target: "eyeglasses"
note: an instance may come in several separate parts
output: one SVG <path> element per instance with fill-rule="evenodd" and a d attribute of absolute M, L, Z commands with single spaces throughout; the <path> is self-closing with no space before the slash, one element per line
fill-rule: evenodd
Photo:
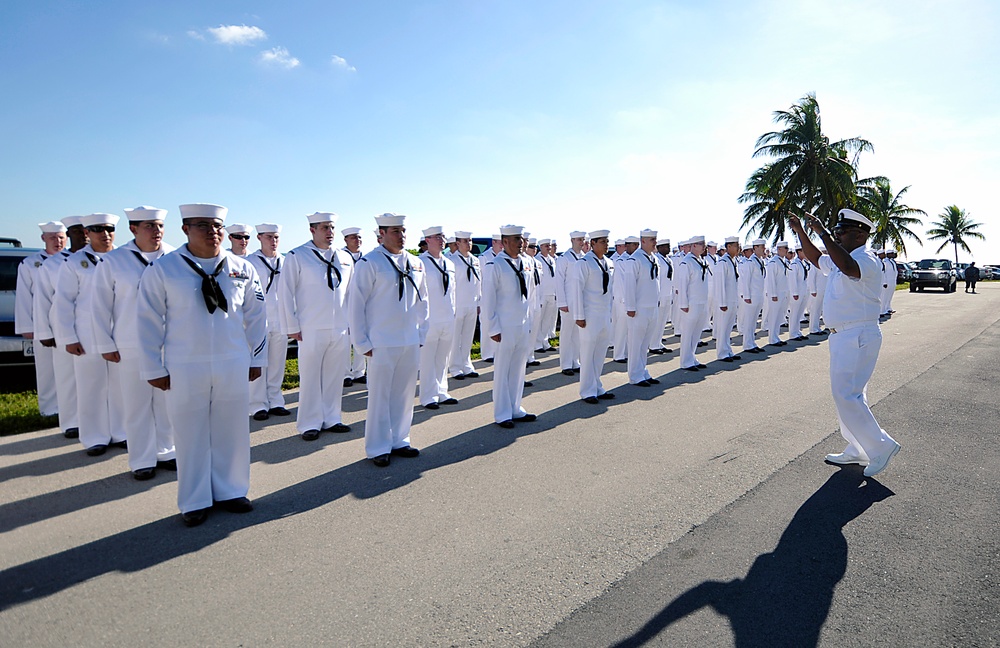
<path fill-rule="evenodd" d="M 195 222 L 185 222 L 184 224 L 192 228 L 205 231 L 213 230 L 217 232 L 222 231 L 224 227 L 223 223 L 210 221 L 197 221 Z"/>
<path fill-rule="evenodd" d="M 115 226 L 111 225 L 97 225 L 93 226 L 87 226 L 87 231 L 94 233 L 114 233 L 116 228 Z"/>
<path fill-rule="evenodd" d="M 241 234 L 231 234 L 230 237 L 231 238 L 239 240 L 249 240 L 250 236 L 249 235 Z"/>

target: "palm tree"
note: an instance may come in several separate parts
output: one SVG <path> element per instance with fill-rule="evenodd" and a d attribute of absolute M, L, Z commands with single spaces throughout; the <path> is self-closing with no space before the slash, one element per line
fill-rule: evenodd
<path fill-rule="evenodd" d="M 938 215 L 939 221 L 931 223 L 932 228 L 927 231 L 928 239 L 933 240 L 944 240 L 936 252 L 940 252 L 949 244 L 953 244 L 955 251 L 955 263 L 958 263 L 958 247 L 971 254 L 966 238 L 974 238 L 985 241 L 985 236 L 976 230 L 982 225 L 972 221 L 968 213 L 954 204 L 945 208 L 944 212 Z"/>
<path fill-rule="evenodd" d="M 879 247 L 894 246 L 904 257 L 906 252 L 904 238 L 910 238 L 922 244 L 921 240 L 909 227 L 922 224 L 922 219 L 917 216 L 927 216 L 926 212 L 901 203 L 901 199 L 910 187 L 905 187 L 894 196 L 889 178 L 878 176 L 857 181 L 858 198 L 857 205 L 858 210 L 867 216 L 877 225 L 872 241 L 873 245 Z"/>
<path fill-rule="evenodd" d="M 783 130 L 768 132 L 758 138 L 753 156 L 775 158 L 753 173 L 739 202 L 751 203 L 745 210 L 744 225 L 763 233 L 772 232 L 780 236 L 785 232 L 782 214 L 813 212 L 832 227 L 840 208 L 854 204 L 857 156 L 862 152 L 874 150 L 871 143 L 861 138 L 853 138 L 832 142 L 822 131 L 819 106 L 814 93 L 809 93 L 786 111 L 774 112 L 774 122 L 786 126 Z"/>

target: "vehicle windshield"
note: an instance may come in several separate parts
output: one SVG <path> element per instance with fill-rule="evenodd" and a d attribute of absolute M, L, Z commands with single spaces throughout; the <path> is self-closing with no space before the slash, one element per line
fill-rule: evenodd
<path fill-rule="evenodd" d="M 946 260 L 940 260 L 927 259 L 919 261 L 919 269 L 950 269 L 950 262 Z"/>

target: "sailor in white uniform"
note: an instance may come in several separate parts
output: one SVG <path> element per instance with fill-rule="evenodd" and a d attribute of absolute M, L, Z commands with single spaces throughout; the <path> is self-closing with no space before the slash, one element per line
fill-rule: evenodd
<path fill-rule="evenodd" d="M 892 299 L 895 293 L 895 289 L 898 278 L 898 262 L 896 261 L 897 253 L 896 249 L 886 249 L 886 258 L 885 260 L 886 266 L 891 266 L 891 270 L 887 273 L 886 282 L 887 284 L 882 305 L 883 315 L 889 316 L 896 311 L 892 311 Z"/>
<path fill-rule="evenodd" d="M 445 239 L 442 226 L 433 226 L 422 231 L 428 249 L 419 256 L 426 271 L 427 295 L 429 316 L 426 339 L 420 350 L 419 386 L 419 400 L 424 409 L 435 410 L 442 405 L 455 405 L 459 401 L 448 393 L 448 370 L 456 323 L 456 273 L 454 263 L 443 254 Z"/>
<path fill-rule="evenodd" d="M 119 391 L 117 367 L 109 365 L 98 350 L 93 321 L 93 283 L 103 256 L 112 250 L 118 215 L 98 213 L 82 217 L 82 224 L 87 229 L 88 245 L 71 255 L 60 268 L 53 299 L 51 318 L 57 343 L 73 356 L 73 369 L 77 387 L 77 399 L 79 439 L 89 456 L 103 455 L 110 445 L 126 448 L 126 432 L 118 416 L 118 410 L 111 405 L 112 394 Z"/>
<path fill-rule="evenodd" d="M 137 328 L 137 306 L 140 281 L 146 267 L 163 255 L 172 251 L 173 247 L 163 242 L 165 210 L 147 206 L 124 210 L 134 240 L 105 254 L 97 267 L 92 288 L 93 333 L 97 352 L 110 364 L 109 368 L 118 375 L 118 390 L 109 390 L 109 396 L 114 415 L 127 433 L 129 466 L 135 480 L 153 479 L 157 467 L 176 471 L 174 439 L 167 410 L 164 391 L 153 388 L 142 376 L 140 341 Z"/>
<path fill-rule="evenodd" d="M 204 522 L 212 505 L 234 513 L 247 513 L 253 508 L 249 499 L 250 457 L 249 418 L 243 415 L 249 399 L 249 382 L 259 379 L 267 357 L 267 331 L 264 293 L 252 263 L 222 249 L 226 207 L 209 204 L 186 204 L 179 207 L 188 243 L 158 259 L 144 271 L 140 282 L 137 312 L 143 377 L 155 388 L 164 390 L 175 441 L 178 476 L 178 505 L 185 526 L 195 526 Z"/>
<path fill-rule="evenodd" d="M 292 413 L 284 407 L 285 403 L 281 387 L 284 379 L 287 355 L 288 337 L 281 329 L 281 274 L 285 257 L 278 252 L 282 226 L 274 223 L 262 223 L 255 226 L 260 249 L 246 257 L 254 266 L 264 290 L 268 333 L 268 357 L 261 379 L 250 383 L 250 414 L 255 420 L 262 421 L 272 416 L 288 416 Z"/>
<path fill-rule="evenodd" d="M 226 227 L 230 244 L 229 252 L 242 258 L 246 258 L 248 255 L 249 241 L 254 228 L 246 224 L 239 223 L 235 223 Z"/>
<path fill-rule="evenodd" d="M 801 242 L 795 246 L 795 257 L 790 260 L 789 285 L 790 299 L 788 309 L 789 335 L 791 340 L 800 341 L 808 339 L 802 333 L 802 328 L 801 324 L 807 303 L 808 291 L 808 276 L 812 266 L 803 255 L 801 249 Z"/>
<path fill-rule="evenodd" d="M 708 302 L 704 318 L 703 332 L 711 332 L 714 340 L 714 331 L 713 320 L 714 316 L 717 312 L 717 305 L 715 301 L 716 293 L 714 286 L 716 270 L 716 266 L 718 262 L 717 252 L 718 247 L 715 241 L 708 241 L 706 244 L 706 251 L 701 260 L 708 265 L 709 272 L 706 276 L 709 294 L 708 295 Z M 700 341 L 698 346 L 707 346 L 708 341 Z"/>
<path fill-rule="evenodd" d="M 349 368 L 344 379 L 344 387 L 349 387 L 356 383 L 363 384 L 367 383 L 366 370 L 366 357 L 354 347 L 352 342 Z M 345 243 L 343 250 L 348 253 L 355 264 L 363 257 L 361 249 L 362 240 L 360 227 L 349 227 L 341 230 Z"/>
<path fill-rule="evenodd" d="M 480 259 L 471 254 L 472 233 L 468 231 L 455 231 L 457 250 L 449 257 L 455 268 L 455 329 L 450 357 L 449 373 L 453 379 L 462 380 L 480 376 L 474 369 L 471 358 L 471 347 L 473 342 L 477 320 L 479 316 L 482 290 L 482 276 Z"/>
<path fill-rule="evenodd" d="M 507 225 L 501 228 L 503 250 L 494 259 L 483 265 L 483 288 L 481 322 L 481 330 L 496 343 L 492 396 L 495 422 L 503 428 L 512 428 L 515 422 L 530 422 L 535 420 L 535 415 L 527 413 L 521 404 L 523 393 L 527 358 L 532 346 L 530 335 L 530 312 L 535 287 L 531 271 L 532 265 L 527 256 L 522 254 L 524 247 L 523 226 Z"/>
<path fill-rule="evenodd" d="M 816 267 L 814 266 L 813 271 L 810 272 L 808 280 L 808 289 L 810 297 L 808 302 L 809 318 L 809 335 L 829 335 L 829 330 L 823 327 L 821 323 L 827 280 L 827 276 Z M 821 254 L 826 254 L 826 248 L 822 246 L 817 246 Z"/>
<path fill-rule="evenodd" d="M 656 231 L 645 229 L 639 233 L 640 248 L 615 265 L 616 273 L 621 275 L 620 285 L 625 293 L 624 300 L 628 330 L 628 361 L 627 366 L 629 383 L 644 387 L 661 382 L 652 377 L 647 368 L 647 359 L 651 347 L 661 339 L 662 329 L 658 330 L 661 269 L 656 257 Z"/>
<path fill-rule="evenodd" d="M 705 319 L 705 311 L 708 307 L 708 277 L 711 269 L 701 258 L 706 249 L 704 236 L 695 236 L 686 242 L 690 250 L 676 267 L 675 295 L 680 313 L 680 336 L 681 340 L 680 359 L 680 368 L 690 371 L 696 371 L 707 366 L 698 362 L 695 354 L 700 340 Z"/>
<path fill-rule="evenodd" d="M 626 314 L 625 299 L 625 289 L 621 283 L 625 276 L 623 273 L 616 273 L 612 279 L 613 284 L 612 291 L 613 295 L 612 320 L 612 338 L 610 343 L 613 347 L 613 360 L 620 364 L 627 364 L 628 354 L 628 318 Z M 616 260 L 612 258 L 612 265 L 616 265 L 618 261 L 622 261 L 631 257 L 639 247 L 639 236 L 628 236 L 625 240 L 625 250 Z"/>
<path fill-rule="evenodd" d="M 717 347 L 717 359 L 727 363 L 741 358 L 733 352 L 731 342 L 731 333 L 736 322 L 738 305 L 740 301 L 738 284 L 740 271 L 736 260 L 739 256 L 740 245 L 738 237 L 732 236 L 724 240 L 724 253 L 714 267 L 714 279 L 713 283 L 715 311 L 713 317 L 713 332 Z"/>
<path fill-rule="evenodd" d="M 482 253 L 479 258 L 480 266 L 483 267 L 495 258 L 503 250 L 501 237 L 501 233 L 494 233 L 491 239 L 491 248 Z M 496 342 L 489 336 L 483 334 L 482 327 L 482 323 L 480 320 L 480 344 L 481 360 L 488 362 L 493 362 L 495 354 Z"/>
<path fill-rule="evenodd" d="M 538 240 L 539 253 L 535 257 L 540 273 L 540 283 L 538 287 L 539 315 L 539 321 L 533 346 L 535 353 L 544 353 L 553 349 L 549 341 L 551 335 L 555 328 L 558 311 L 556 296 L 556 287 L 557 279 L 555 269 L 555 258 L 551 256 L 551 239 L 543 238 Z"/>
<path fill-rule="evenodd" d="M 789 299 L 789 276 L 791 268 L 787 260 L 788 243 L 780 240 L 777 245 L 777 252 L 768 261 L 766 265 L 765 284 L 765 297 L 768 301 L 766 312 L 766 326 L 769 335 L 768 342 L 770 346 L 786 346 L 787 342 L 780 340 L 781 325 L 786 317 Z"/>
<path fill-rule="evenodd" d="M 580 377 L 579 392 L 582 400 L 590 404 L 597 404 L 599 400 L 611 400 L 615 395 L 604 389 L 601 377 L 612 333 L 612 312 L 614 301 L 614 277 L 616 268 L 614 262 L 606 256 L 609 244 L 609 230 L 595 230 L 587 234 L 591 249 L 570 270 L 570 317 L 580 331 Z"/>
<path fill-rule="evenodd" d="M 766 244 L 765 239 L 754 239 L 751 244 L 753 253 L 740 268 L 740 276 L 738 282 L 739 296 L 741 302 L 739 316 L 738 328 L 743 340 L 743 352 L 758 354 L 764 351 L 756 344 L 756 334 L 764 300 L 764 290 L 766 267 L 764 260 L 764 251 Z"/>
<path fill-rule="evenodd" d="M 329 212 L 316 212 L 307 216 L 311 240 L 286 254 L 281 277 L 281 327 L 286 336 L 297 341 L 300 383 L 296 428 L 303 440 L 312 441 L 317 439 L 322 431 L 344 433 L 351 429 L 342 422 L 343 381 L 349 362 L 349 343 L 347 334 L 349 326 L 349 292 L 355 265 L 346 252 L 333 247 L 337 214 Z"/>
<path fill-rule="evenodd" d="M 531 237 L 529 232 L 525 231 L 523 236 L 526 242 L 525 250 L 523 255 L 527 264 L 530 268 L 529 272 L 534 287 L 532 291 L 532 302 L 530 306 L 530 322 L 529 333 L 532 342 L 530 346 L 527 361 L 527 367 L 540 366 L 540 361 L 535 358 L 535 341 L 541 334 L 540 328 L 541 324 L 541 305 L 540 294 L 542 270 L 542 263 L 538 256 L 538 248 L 537 238 Z"/>
<path fill-rule="evenodd" d="M 409 433 L 411 428 L 419 358 L 419 348 L 426 340 L 428 329 L 427 273 L 422 261 L 405 250 L 405 216 L 388 213 L 376 217 L 382 244 L 365 255 L 357 265 L 349 300 L 350 326 L 356 348 L 368 357 L 368 393 L 365 429 L 365 454 L 378 467 L 388 467 L 391 455 L 407 458 L 418 457 L 419 451 L 410 445 Z"/>
<path fill-rule="evenodd" d="M 841 431 L 848 444 L 844 451 L 826 456 L 827 461 L 838 464 L 865 464 L 864 476 L 871 477 L 879 474 L 901 447 L 876 421 L 867 403 L 866 389 L 876 365 L 882 340 L 879 323 L 882 277 L 880 260 L 866 248 L 866 242 L 875 225 L 863 215 L 848 209 L 841 209 L 839 219 L 832 235 L 815 216 L 807 215 L 809 227 L 819 235 L 829 254 L 822 255 L 808 237 L 797 217 L 789 218 L 791 227 L 801 240 L 807 258 L 829 276 L 824 306 L 824 316 L 830 327 L 830 367 L 831 389 L 838 414 Z"/>
<path fill-rule="evenodd" d="M 60 220 L 66 228 L 70 249 L 65 248 L 45 260 L 39 268 L 32 304 L 33 316 L 34 338 L 40 346 L 51 349 L 59 420 L 59 426 L 65 438 L 74 439 L 79 437 L 77 396 L 73 364 L 73 356 L 56 343 L 51 317 L 55 290 L 59 271 L 70 255 L 86 245 L 86 236 L 70 236 L 70 232 L 74 230 L 78 232 L 83 229 L 80 223 L 81 216 L 71 216 Z"/>
<path fill-rule="evenodd" d="M 652 339 L 650 346 L 650 351 L 655 354 L 673 353 L 672 349 L 664 347 L 663 340 L 666 324 L 670 318 L 673 304 L 673 286 L 674 272 L 673 263 L 669 256 L 670 252 L 670 239 L 657 239 L 656 251 L 654 256 L 659 268 L 658 272 L 660 285 L 659 303 L 655 328 L 656 332 Z"/>
<path fill-rule="evenodd" d="M 583 249 L 586 232 L 575 230 L 570 232 L 571 248 L 556 259 L 556 291 L 557 305 L 561 318 L 559 347 L 560 367 L 563 374 L 571 376 L 580 371 L 580 336 L 579 329 L 570 313 L 568 298 L 570 287 L 571 269 L 583 256 Z"/>
<path fill-rule="evenodd" d="M 45 249 L 25 257 L 18 266 L 17 273 L 14 312 L 14 333 L 32 341 L 31 349 L 34 359 L 38 407 L 42 416 L 52 416 L 58 414 L 58 403 L 53 362 L 53 348 L 40 344 L 41 338 L 36 338 L 35 333 L 33 307 L 35 293 L 39 288 L 39 276 L 42 265 L 46 260 L 62 251 L 66 244 L 67 238 L 65 225 L 57 220 L 39 224 Z"/>

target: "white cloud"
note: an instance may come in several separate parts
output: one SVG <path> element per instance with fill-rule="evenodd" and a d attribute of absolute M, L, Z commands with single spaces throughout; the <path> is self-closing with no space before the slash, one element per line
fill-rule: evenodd
<path fill-rule="evenodd" d="M 260 28 L 255 26 L 239 25 L 221 25 L 216 28 L 209 28 L 208 31 L 217 43 L 228 45 L 249 45 L 267 39 L 266 33 Z"/>
<path fill-rule="evenodd" d="M 289 51 L 283 47 L 277 47 L 261 52 L 260 61 L 265 64 L 277 66 L 289 69 L 295 68 L 300 65 L 300 60 L 290 55 Z"/>
<path fill-rule="evenodd" d="M 193 39 L 197 40 L 204 41 L 205 39 L 204 35 L 199 32 L 195 30 L 187 30 L 187 35 Z"/>
<path fill-rule="evenodd" d="M 331 58 L 331 65 L 336 68 L 343 69 L 350 72 L 355 72 L 356 68 L 348 63 L 345 59 L 337 55 L 333 55 Z"/>

